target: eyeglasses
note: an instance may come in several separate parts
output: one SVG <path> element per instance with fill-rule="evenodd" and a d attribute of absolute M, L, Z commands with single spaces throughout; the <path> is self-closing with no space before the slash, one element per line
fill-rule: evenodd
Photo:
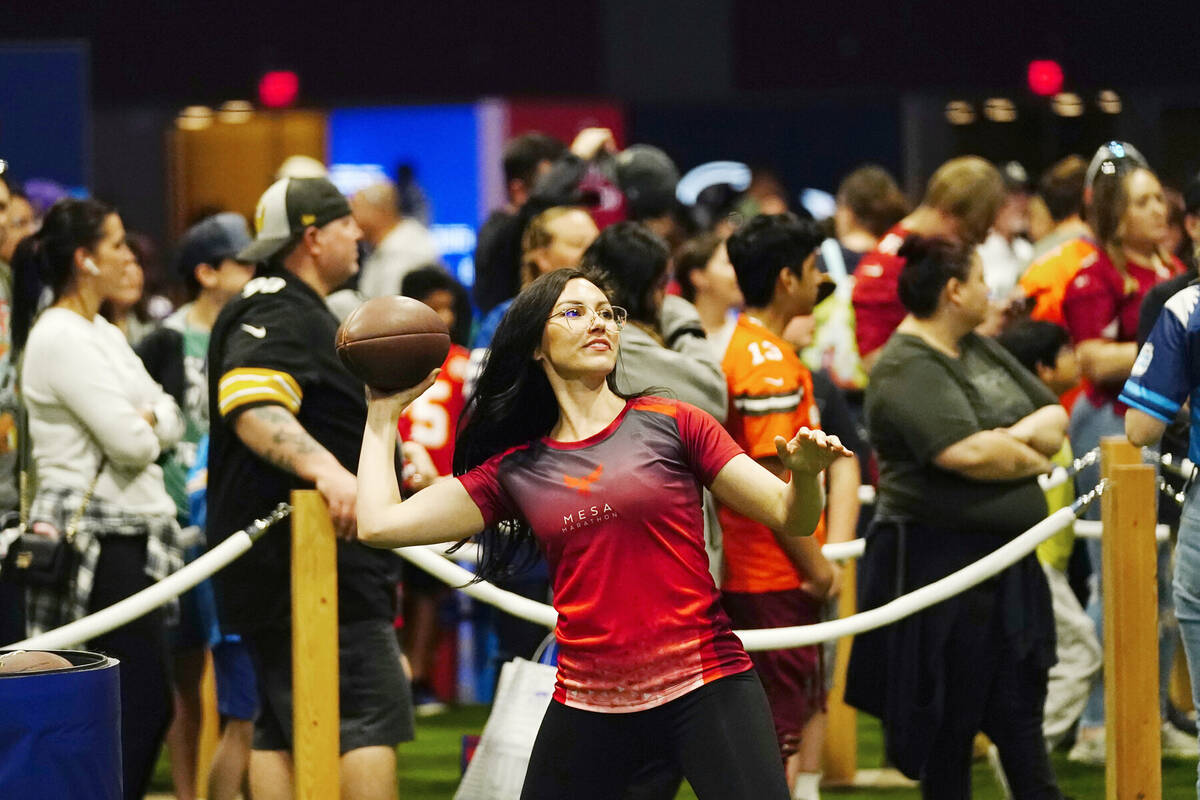
<path fill-rule="evenodd" d="M 565 307 L 551 314 L 549 320 L 561 318 L 572 332 L 582 332 L 587 330 L 591 327 L 593 319 L 599 319 L 606 327 L 619 331 L 623 329 L 627 318 L 627 310 L 617 306 L 610 306 L 594 309 L 582 304 L 574 304 Z"/>

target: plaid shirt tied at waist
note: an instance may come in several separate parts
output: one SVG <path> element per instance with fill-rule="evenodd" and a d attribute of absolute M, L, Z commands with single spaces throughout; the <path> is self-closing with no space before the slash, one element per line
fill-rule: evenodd
<path fill-rule="evenodd" d="M 86 616 L 101 545 L 101 538 L 117 536 L 146 536 L 147 542 L 145 574 L 157 582 L 184 565 L 184 543 L 174 515 L 150 515 L 129 513 L 112 502 L 93 496 L 79 519 L 73 544 L 81 557 L 74 582 L 64 592 L 44 587 L 27 589 L 27 635 L 33 636 L 56 628 Z M 77 489 L 40 486 L 29 513 L 30 524 L 40 521 L 53 525 L 60 533 L 65 531 L 71 518 L 84 503 L 84 492 Z M 178 604 L 173 600 L 167 607 L 169 616 L 174 614 Z"/>

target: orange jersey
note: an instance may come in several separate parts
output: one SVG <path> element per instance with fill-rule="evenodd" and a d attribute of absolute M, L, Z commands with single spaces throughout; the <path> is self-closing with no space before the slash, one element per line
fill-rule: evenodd
<path fill-rule="evenodd" d="M 819 428 L 819 417 L 814 397 L 811 374 L 788 343 L 743 313 L 738 320 L 722 361 L 729 391 L 730 409 L 726 426 L 735 441 L 751 457 L 758 459 L 776 456 L 774 437 L 792 438 L 800 427 Z M 800 588 L 801 577 L 769 528 L 723 507 L 719 511 L 723 535 L 725 567 L 722 589 L 733 592 L 765 592 Z M 823 539 L 823 529 L 817 533 Z"/>
<path fill-rule="evenodd" d="M 1053 248 L 1032 262 L 1020 279 L 1019 284 L 1027 297 L 1034 299 L 1035 304 L 1031 312 L 1032 319 L 1052 322 L 1065 327 L 1062 309 L 1063 300 L 1067 287 L 1079 271 L 1095 262 L 1098 256 L 1098 248 L 1095 242 L 1087 237 L 1079 237 L 1065 242 Z"/>

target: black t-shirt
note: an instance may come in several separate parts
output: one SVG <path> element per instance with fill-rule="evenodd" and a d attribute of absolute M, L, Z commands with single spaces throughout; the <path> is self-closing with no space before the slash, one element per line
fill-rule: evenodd
<path fill-rule="evenodd" d="M 239 413 L 263 405 L 280 405 L 295 416 L 307 432 L 353 473 L 356 468 L 367 413 L 363 385 L 342 367 L 333 348 L 338 322 L 315 291 L 290 273 L 269 270 L 252 280 L 220 313 L 212 333 L 208 357 L 211 430 L 208 469 L 208 510 L 207 535 L 210 548 L 271 510 L 280 502 L 289 500 L 292 489 L 313 489 L 311 485 L 263 460 L 242 443 L 233 429 Z M 235 632 L 290 625 L 290 526 L 286 520 L 272 527 L 247 553 L 216 574 L 222 625 Z M 397 558 L 393 553 L 339 540 L 337 544 L 339 599 L 339 618 L 344 622 L 367 619 L 390 619 L 394 612 L 394 585 L 397 575 Z"/>
<path fill-rule="evenodd" d="M 1046 516 L 1047 505 L 1035 477 L 1011 481 L 977 481 L 937 467 L 932 460 L 947 447 L 979 431 L 1007 427 L 1038 408 L 1058 402 L 1052 393 L 994 341 L 971 333 L 960 342 L 960 358 L 954 359 L 936 350 L 917 337 L 897 332 L 891 337 L 872 373 L 866 394 L 866 410 L 869 433 L 881 467 L 876 518 L 916 520 L 939 528 L 1008 537 L 1019 534 Z"/>

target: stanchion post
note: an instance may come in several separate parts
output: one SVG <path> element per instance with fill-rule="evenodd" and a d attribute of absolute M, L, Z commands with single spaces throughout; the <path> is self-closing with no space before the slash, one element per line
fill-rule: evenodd
<path fill-rule="evenodd" d="M 857 767 L 857 725 L 856 710 L 844 702 L 844 695 L 847 669 L 853 637 L 842 637 L 837 643 L 832 687 L 827 702 L 827 714 L 826 735 L 823 754 L 824 772 L 823 784 L 831 786 L 849 786 L 854 784 Z M 856 614 L 856 560 L 844 562 L 842 569 L 840 594 L 838 598 L 838 618 L 844 618 Z"/>
<path fill-rule="evenodd" d="M 295 797 L 299 800 L 323 800 L 339 797 L 339 721 L 336 541 L 327 506 L 317 491 L 306 490 L 292 492 L 291 592 L 292 604 L 293 704 Z"/>
<path fill-rule="evenodd" d="M 1105 439 L 1102 443 L 1102 473 L 1113 482 L 1102 498 L 1102 581 L 1103 585 L 1105 702 L 1107 731 L 1106 796 L 1109 800 L 1120 798 L 1161 798 L 1161 754 L 1158 675 L 1156 565 L 1156 491 L 1154 467 L 1142 464 L 1140 452 L 1126 441 Z"/>

